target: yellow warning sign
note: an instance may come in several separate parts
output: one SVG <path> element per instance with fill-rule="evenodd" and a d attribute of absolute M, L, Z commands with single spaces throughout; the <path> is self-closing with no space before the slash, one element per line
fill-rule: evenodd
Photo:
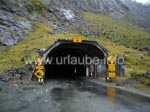
<path fill-rule="evenodd" d="M 41 69 L 37 70 L 34 74 L 38 79 L 41 79 L 44 75 L 44 74 L 43 70 L 39 70 Z"/>
<path fill-rule="evenodd" d="M 36 69 L 44 69 L 44 66 L 36 66 Z"/>
<path fill-rule="evenodd" d="M 115 64 L 108 64 L 108 71 L 115 71 L 116 69 L 116 68 Z"/>
<path fill-rule="evenodd" d="M 35 67 L 35 71 L 34 75 L 39 79 L 40 79 L 45 75 L 44 70 L 44 66 L 37 66 Z"/>
<path fill-rule="evenodd" d="M 74 37 L 73 42 L 77 43 L 81 43 L 82 41 L 82 37 Z"/>
<path fill-rule="evenodd" d="M 113 78 L 116 76 L 115 72 L 109 72 L 108 75 L 108 77 Z"/>
<path fill-rule="evenodd" d="M 112 55 L 108 57 L 108 62 L 112 64 L 114 63 L 116 59 L 114 59 L 116 58 Z"/>

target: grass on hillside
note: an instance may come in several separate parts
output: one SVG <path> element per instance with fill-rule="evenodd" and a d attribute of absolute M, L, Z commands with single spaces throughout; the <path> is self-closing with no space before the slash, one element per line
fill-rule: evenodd
<path fill-rule="evenodd" d="M 105 16 L 101 14 L 97 14 L 87 13 L 87 12 L 82 14 L 84 14 L 84 17 L 86 21 L 91 20 L 89 21 L 97 22 L 99 26 L 99 30 L 102 30 L 109 33 L 107 36 L 111 37 L 116 41 L 114 42 L 121 43 L 121 44 L 126 46 L 129 47 L 134 47 L 141 48 L 147 46 L 149 46 L 150 44 L 150 33 L 148 32 L 146 32 L 142 31 L 142 29 L 135 25 L 130 24 L 123 21 L 118 20 L 114 20 L 107 16 Z"/>
<path fill-rule="evenodd" d="M 127 48 L 128 45 L 130 45 L 130 41 L 132 40 L 136 42 L 135 45 L 140 41 L 136 41 L 138 40 L 149 38 L 150 38 L 149 35 L 150 33 L 142 31 L 141 29 L 136 26 L 120 21 L 116 22 L 118 21 L 113 20 L 106 16 L 98 14 L 86 13 L 84 13 L 84 17 L 86 20 L 95 21 L 99 24 L 100 28 L 100 29 L 104 28 L 104 31 L 109 31 L 114 30 L 108 36 L 112 36 L 116 35 L 115 38 L 121 40 L 120 37 L 123 38 L 124 35 L 126 35 L 126 38 L 123 45 L 118 42 L 114 43 L 109 39 L 107 37 L 108 35 L 103 35 L 99 37 L 97 36 L 93 36 L 89 38 L 83 36 L 83 39 L 94 40 L 96 41 L 107 49 L 108 49 L 110 53 L 115 54 L 126 56 L 125 65 L 126 63 L 126 73 L 130 73 L 130 71 L 135 70 L 143 71 L 150 70 L 150 65 L 149 60 L 150 56 L 147 53 L 136 50 L 131 48 Z M 52 35 L 49 34 L 52 30 L 53 29 L 40 23 L 37 23 L 38 27 L 36 28 L 34 33 L 28 36 L 27 40 L 20 42 L 16 45 L 7 49 L 4 48 L 0 55 L 0 71 L 1 73 L 6 70 L 11 69 L 17 68 L 25 65 L 23 61 L 20 61 L 26 56 L 32 56 L 34 57 L 38 55 L 38 52 L 37 52 L 39 48 L 45 48 L 49 46 L 55 41 L 58 39 L 71 39 L 75 36 L 79 35 L 80 34 L 74 32 L 68 31 L 65 32 L 60 34 Z M 144 46 L 150 45 L 149 41 L 142 41 L 144 40 L 141 41 L 143 45 Z M 116 28 L 117 26 L 117 29 L 113 29 Z"/>
<path fill-rule="evenodd" d="M 98 28 L 100 31 L 109 32 L 107 35 L 101 35 L 99 38 L 98 36 L 90 37 L 89 38 L 97 41 L 110 51 L 113 54 L 121 55 L 125 57 L 126 71 L 128 73 L 129 73 L 134 70 L 134 71 L 136 70 L 140 72 L 145 72 L 146 70 L 150 70 L 150 62 L 149 64 L 150 58 L 150 54 L 146 52 L 140 52 L 138 48 L 142 48 L 146 46 L 150 46 L 150 33 L 148 32 L 142 31 L 142 29 L 135 25 L 130 24 L 123 21 L 115 20 L 114 20 L 107 16 L 101 14 L 97 14 L 87 13 L 87 12 L 82 14 L 84 14 L 84 19 L 85 23 L 87 20 L 87 24 L 89 24 L 89 21 L 94 23 L 95 22 L 97 23 L 99 27 Z M 115 42 L 108 38 L 109 37 L 110 37 L 114 38 Z M 134 49 L 130 46 L 134 46 L 138 49 Z"/>
<path fill-rule="evenodd" d="M 76 34 L 75 34 L 71 32 L 65 32 L 61 34 L 55 35 L 49 35 L 49 32 L 53 29 L 48 27 L 43 25 L 44 24 L 39 24 L 39 26 L 35 31 L 33 34 L 29 35 L 28 39 L 17 44 L 18 45 L 13 46 L 6 50 L 5 48 L 0 55 L 0 73 L 1 73 L 6 70 L 17 68 L 25 65 L 25 63 L 21 60 L 25 57 L 34 57 L 38 56 L 38 49 L 42 48 L 46 48 L 50 46 L 52 43 L 58 39 L 72 39 Z"/>

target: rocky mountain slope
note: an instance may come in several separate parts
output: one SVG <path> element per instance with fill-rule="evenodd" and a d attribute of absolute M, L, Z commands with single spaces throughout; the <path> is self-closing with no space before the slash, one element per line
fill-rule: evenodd
<path fill-rule="evenodd" d="M 63 3 L 60 3 L 54 0 L 49 0 L 49 2 L 45 0 L 32 0 L 28 1 L 24 0 L 1 0 L 0 3 L 0 43 L 8 46 L 13 45 L 17 43 L 22 40 L 26 39 L 28 35 L 32 33 L 33 32 L 37 22 L 39 22 L 45 24 L 46 26 L 50 26 L 62 31 L 64 31 L 70 23 L 75 21 L 76 19 L 80 18 L 80 14 L 79 12 L 75 7 L 69 6 L 69 3 L 64 1 L 64 5 Z M 65 5 L 70 7 L 66 8 L 65 8 Z"/>
<path fill-rule="evenodd" d="M 138 25 L 142 27 L 144 28 L 142 29 L 150 30 L 150 5 L 143 5 L 139 3 L 134 2 L 130 0 L 28 0 L 30 1 L 22 0 L 1 0 L 0 3 L 0 43 L 8 46 L 13 45 L 17 43 L 22 40 L 25 40 L 29 34 L 31 34 L 36 26 L 36 22 L 40 22 L 48 26 L 51 26 L 60 31 L 60 32 L 66 30 L 70 23 L 82 18 L 82 16 L 81 11 L 85 11 L 90 12 L 99 13 L 107 15 L 115 19 L 121 19 Z"/>
<path fill-rule="evenodd" d="M 150 66 L 149 60 L 150 56 L 149 52 L 150 52 L 150 31 L 145 31 L 140 27 L 136 26 L 142 24 L 147 30 L 149 26 L 149 5 L 144 5 L 137 3 L 132 2 L 129 0 L 28 0 L 0 0 L 0 58 L 0 72 L 10 69 L 18 68 L 19 67 L 24 66 L 23 58 L 26 57 L 36 56 L 39 48 L 46 48 L 56 40 L 61 38 L 62 39 L 72 39 L 74 36 L 79 35 L 83 37 L 83 39 L 95 40 L 108 49 L 111 53 L 116 54 L 123 55 L 126 59 L 126 66 L 128 71 L 135 70 L 139 70 L 144 71 L 149 70 Z M 130 21 L 138 25 L 133 25 L 125 21 Z"/>
<path fill-rule="evenodd" d="M 76 0 L 76 2 L 77 6 L 81 8 L 81 9 L 85 11 L 105 14 L 110 16 L 111 17 L 115 19 L 122 19 L 129 22 L 136 24 L 142 27 L 146 30 L 150 30 L 150 13 L 149 15 L 150 9 L 150 5 L 144 5 L 131 0 Z"/>

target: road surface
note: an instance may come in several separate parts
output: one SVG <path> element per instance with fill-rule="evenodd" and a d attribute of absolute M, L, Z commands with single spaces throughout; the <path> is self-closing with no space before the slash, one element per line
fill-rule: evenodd
<path fill-rule="evenodd" d="M 24 86 L 24 87 L 16 85 L 9 85 L 5 83 L 1 82 L 0 83 L 0 112 L 150 112 L 150 98 L 145 97 L 130 93 L 119 90 L 112 87 L 107 87 L 99 85 L 95 83 L 90 82 L 85 79 L 52 79 L 48 81 L 47 81 L 45 85 L 41 86 L 42 85 Z"/>

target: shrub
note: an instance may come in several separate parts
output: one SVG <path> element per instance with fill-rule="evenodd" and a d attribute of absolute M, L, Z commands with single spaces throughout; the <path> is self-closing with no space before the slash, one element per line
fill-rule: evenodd
<path fill-rule="evenodd" d="M 144 73 L 137 71 L 131 71 L 130 74 L 132 78 L 134 78 L 138 76 L 140 76 Z"/>
<path fill-rule="evenodd" d="M 46 5 L 44 3 L 43 4 L 41 0 L 30 0 L 30 2 L 25 2 L 27 3 L 26 8 L 27 6 L 28 11 L 32 13 L 32 12 L 37 11 L 41 13 L 42 13 L 43 10 L 46 9 Z"/>
<path fill-rule="evenodd" d="M 146 85 L 150 85 L 150 79 L 146 78 L 141 82 Z"/>

